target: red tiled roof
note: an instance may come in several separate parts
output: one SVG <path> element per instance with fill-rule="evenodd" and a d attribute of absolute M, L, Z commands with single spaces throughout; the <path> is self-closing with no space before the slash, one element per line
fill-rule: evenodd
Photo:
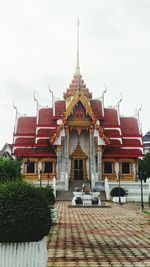
<path fill-rule="evenodd" d="M 37 142 L 37 144 L 42 144 L 49 145 L 50 144 L 49 139 L 38 139 Z"/>
<path fill-rule="evenodd" d="M 21 117 L 18 119 L 17 126 L 16 134 L 33 134 L 35 133 L 36 125 L 36 117 Z"/>
<path fill-rule="evenodd" d="M 60 100 L 62 101 L 56 101 L 55 104 L 55 115 L 58 116 L 63 115 L 64 112 L 66 108 L 66 104 L 64 100 Z"/>
<path fill-rule="evenodd" d="M 117 110 L 112 108 L 105 108 L 104 111 L 104 127 L 107 126 L 114 126 L 118 125 L 118 121 Z"/>
<path fill-rule="evenodd" d="M 44 136 L 48 137 L 50 134 L 51 129 L 39 129 L 37 135 L 38 136 Z"/>
<path fill-rule="evenodd" d="M 108 130 L 110 129 L 104 129 L 104 132 L 106 136 L 111 137 L 121 137 L 120 133 L 117 129 L 111 130 L 113 129 Z"/>
<path fill-rule="evenodd" d="M 95 115 L 98 117 L 102 117 L 103 116 L 102 111 L 102 104 L 100 100 L 92 100 L 90 101 L 91 105 L 91 106 Z"/>
<path fill-rule="evenodd" d="M 14 151 L 13 155 L 20 156 L 20 157 L 23 156 L 21 157 L 26 156 L 39 156 L 37 157 L 43 156 L 56 157 L 56 154 L 53 148 L 51 147 L 37 147 L 33 148 L 16 148 Z"/>
<path fill-rule="evenodd" d="M 122 145 L 120 140 L 116 139 L 110 139 L 110 145 L 108 146 L 115 145 Z"/>
<path fill-rule="evenodd" d="M 53 112 L 52 108 L 43 108 L 39 110 L 38 120 L 38 124 L 44 125 L 47 124 L 53 124 L 52 118 L 53 114 Z"/>
<path fill-rule="evenodd" d="M 127 135 L 131 136 L 138 135 L 136 136 L 140 135 L 138 124 L 138 122 L 136 118 L 125 117 L 121 117 L 120 120 L 122 133 L 123 135 Z"/>
<path fill-rule="evenodd" d="M 128 146 L 136 146 L 134 147 L 139 146 L 143 146 L 140 141 L 139 139 L 123 139 L 123 145 Z"/>
<path fill-rule="evenodd" d="M 34 144 L 35 142 L 35 138 L 16 138 L 15 144 L 20 145 L 29 145 L 29 146 Z"/>
<path fill-rule="evenodd" d="M 106 148 L 103 153 L 103 157 L 105 158 L 109 157 L 113 158 L 114 157 L 119 158 L 123 157 L 124 159 L 124 157 L 129 158 L 134 158 L 143 157 L 143 154 L 141 150 L 139 149 L 110 149 L 112 148 L 108 149 Z"/>

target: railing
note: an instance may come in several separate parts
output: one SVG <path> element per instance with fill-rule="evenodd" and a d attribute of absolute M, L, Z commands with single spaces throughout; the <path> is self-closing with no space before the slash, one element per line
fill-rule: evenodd
<path fill-rule="evenodd" d="M 25 266 L 32 267 L 45 267 L 47 262 L 47 240 L 45 236 L 41 241 L 37 242 L 26 242 L 20 243 L 22 242 L 16 243 L 0 243 L 0 266 L 3 267 L 27 267 Z"/>
<path fill-rule="evenodd" d="M 122 182 L 121 181 L 120 186 L 128 191 L 127 200 L 128 201 L 140 201 L 141 199 L 141 185 L 140 181 L 136 182 Z M 117 182 L 109 182 L 107 178 L 105 178 L 105 189 L 106 197 L 109 201 L 110 197 L 110 193 L 113 188 L 119 186 L 119 183 Z M 143 185 L 143 194 L 144 202 L 148 202 L 148 198 L 150 194 L 150 177 L 145 184 L 144 182 Z"/>

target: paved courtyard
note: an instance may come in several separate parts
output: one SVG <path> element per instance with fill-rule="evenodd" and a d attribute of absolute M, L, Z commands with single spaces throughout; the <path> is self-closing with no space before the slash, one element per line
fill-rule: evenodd
<path fill-rule="evenodd" d="M 50 241 L 48 247 L 48 266 L 54 267 L 58 266 L 61 267 L 65 266 L 66 267 L 86 267 L 90 266 L 94 267 L 101 266 L 105 267 L 110 266 L 118 267 L 121 266 L 135 266 L 139 267 L 150 266 L 150 215 L 145 215 L 137 208 L 127 204 L 122 206 L 115 204 L 111 204 L 111 208 L 68 208 L 68 202 L 59 202 L 56 204 L 58 211 L 58 215 L 57 224 L 52 229 L 50 235 Z"/>

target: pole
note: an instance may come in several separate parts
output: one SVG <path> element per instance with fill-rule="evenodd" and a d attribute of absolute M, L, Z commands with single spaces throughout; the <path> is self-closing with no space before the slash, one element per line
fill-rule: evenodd
<path fill-rule="evenodd" d="M 42 170 L 40 170 L 40 187 L 42 187 Z"/>
<path fill-rule="evenodd" d="M 143 212 L 144 208 L 143 195 L 143 182 L 142 177 L 140 178 L 141 184 L 141 209 Z"/>
<path fill-rule="evenodd" d="M 120 174 L 119 176 L 119 204 L 122 205 L 121 201 L 120 190 Z"/>

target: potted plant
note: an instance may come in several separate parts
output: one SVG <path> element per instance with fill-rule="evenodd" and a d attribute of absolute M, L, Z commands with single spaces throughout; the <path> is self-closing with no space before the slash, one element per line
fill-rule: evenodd
<path fill-rule="evenodd" d="M 24 266 L 41 267 L 45 267 L 47 260 L 47 236 L 52 225 L 51 210 L 46 194 L 42 190 L 24 182 L 20 181 L 0 183 L 0 253 L 2 262 L 2 266 L 7 267 Z"/>
<path fill-rule="evenodd" d="M 124 188 L 120 187 L 115 187 L 111 190 L 110 195 L 112 198 L 113 202 L 119 203 L 119 196 L 120 198 L 120 202 L 122 203 L 126 203 L 126 200 L 127 192 Z"/>

